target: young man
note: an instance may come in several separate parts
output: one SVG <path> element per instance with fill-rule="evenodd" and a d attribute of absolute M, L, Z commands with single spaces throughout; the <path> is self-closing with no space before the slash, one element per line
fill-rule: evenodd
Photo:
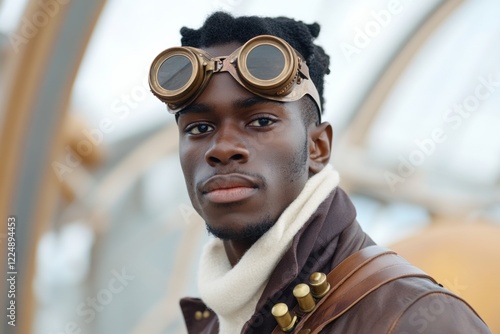
<path fill-rule="evenodd" d="M 404 265 L 405 273 L 391 274 L 387 265 L 368 274 L 344 269 L 361 267 L 357 262 L 343 260 L 373 248 L 374 243 L 361 229 L 356 221 L 356 212 L 346 194 L 338 187 L 339 175 L 329 164 L 332 135 L 331 125 L 321 121 L 323 78 L 328 72 L 329 59 L 322 49 L 311 41 L 320 34 L 318 24 L 309 25 L 287 18 L 234 17 L 218 12 L 210 16 L 199 30 L 182 28 L 182 47 L 167 49 L 156 58 L 151 69 L 150 82 L 153 93 L 168 106 L 178 122 L 180 159 L 192 205 L 204 219 L 208 230 L 215 238 L 207 245 L 202 256 L 199 274 L 199 287 L 202 299 L 182 299 L 181 304 L 189 333 L 266 333 L 288 331 L 310 333 L 316 330 L 327 333 L 490 333 L 484 323 L 467 304 L 413 267 Z M 352 286 L 341 295 L 342 288 L 322 283 L 322 273 L 329 274 L 328 282 Z M 394 275 L 380 283 L 376 271 Z M 311 279 L 314 298 L 309 297 L 310 286 L 296 286 Z M 368 256 L 363 264 L 377 262 Z M 373 280 L 372 289 L 365 288 Z"/>

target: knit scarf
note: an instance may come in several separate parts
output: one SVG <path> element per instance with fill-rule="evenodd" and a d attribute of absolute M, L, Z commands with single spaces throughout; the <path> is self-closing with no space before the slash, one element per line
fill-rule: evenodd
<path fill-rule="evenodd" d="M 201 258 L 198 277 L 198 285 L 202 300 L 218 315 L 220 334 L 229 334 L 240 333 L 245 323 L 253 315 L 258 301 L 275 267 L 290 246 L 295 235 L 339 183 L 339 174 L 328 164 L 323 170 L 310 178 L 297 198 L 286 208 L 272 228 L 256 241 L 247 251 L 236 265 L 232 267 L 227 257 L 222 240 L 213 237 L 204 248 Z"/>

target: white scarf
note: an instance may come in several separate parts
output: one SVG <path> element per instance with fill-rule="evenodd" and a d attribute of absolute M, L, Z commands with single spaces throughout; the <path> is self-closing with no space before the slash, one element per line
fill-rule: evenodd
<path fill-rule="evenodd" d="M 284 254 L 289 248 L 295 235 L 339 183 L 339 174 L 328 164 L 323 170 L 310 178 L 297 198 L 286 208 L 273 227 L 253 244 L 234 267 L 229 263 L 222 240 L 212 238 L 205 247 L 202 254 L 198 277 L 198 285 L 202 300 L 219 316 L 219 334 L 231 334 L 240 333 L 244 325 L 251 317 L 255 311 L 256 306 L 272 272 Z"/>

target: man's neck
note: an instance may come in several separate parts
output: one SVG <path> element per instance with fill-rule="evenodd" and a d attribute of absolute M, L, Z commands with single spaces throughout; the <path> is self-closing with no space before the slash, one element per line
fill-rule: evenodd
<path fill-rule="evenodd" d="M 242 239 L 244 240 L 224 240 L 223 244 L 229 261 L 233 268 L 239 261 L 250 247 L 254 244 L 256 240 Z"/>

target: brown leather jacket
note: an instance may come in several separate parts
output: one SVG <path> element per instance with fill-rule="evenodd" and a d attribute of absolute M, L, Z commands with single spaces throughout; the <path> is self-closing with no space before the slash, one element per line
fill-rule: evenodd
<path fill-rule="evenodd" d="M 270 312 L 275 303 L 283 302 L 291 308 L 297 305 L 291 290 L 298 284 L 306 282 L 310 274 L 316 271 L 328 273 L 351 254 L 374 243 L 361 229 L 356 220 L 356 212 L 350 200 L 341 189 L 337 188 L 318 208 L 314 214 L 294 238 L 291 248 L 287 251 L 275 269 L 256 307 L 256 311 L 242 329 L 242 333 L 271 333 L 276 326 L 276 322 Z M 364 298 L 340 317 L 323 329 L 322 333 L 368 333 L 372 334 L 387 333 L 399 334 L 418 333 L 490 333 L 485 324 L 468 304 L 447 290 L 427 279 L 415 277 L 397 279 L 382 286 Z M 183 298 L 180 303 L 189 333 L 218 333 L 218 324 L 217 317 L 199 298 Z"/>

